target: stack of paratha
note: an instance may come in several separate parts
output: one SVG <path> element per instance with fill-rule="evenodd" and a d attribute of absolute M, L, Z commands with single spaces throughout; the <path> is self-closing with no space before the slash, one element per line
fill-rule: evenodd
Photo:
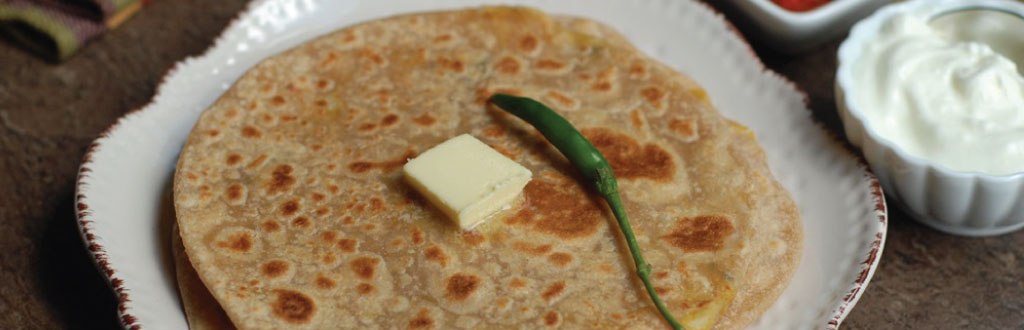
<path fill-rule="evenodd" d="M 337 31 L 268 59 L 248 72 L 200 117 L 182 152 L 174 183 L 175 206 L 187 261 L 237 328 L 484 329 L 556 327 L 582 329 L 661 329 L 667 327 L 643 289 L 610 210 L 578 178 L 565 159 L 530 126 L 485 103 L 494 91 L 529 96 L 551 105 L 584 133 L 611 162 L 642 251 L 653 266 L 657 291 L 688 329 L 737 329 L 757 318 L 779 295 L 797 266 L 802 240 L 798 214 L 790 197 L 773 179 L 752 133 L 718 115 L 697 83 L 640 53 L 609 27 L 585 19 L 548 16 L 533 9 L 500 7 L 408 15 L 373 21 Z M 534 178 L 525 189 L 522 201 L 470 232 L 463 232 L 401 180 L 401 164 L 418 153 L 461 133 L 469 133 L 533 171 Z M 187 305 L 198 295 L 184 294 Z"/>

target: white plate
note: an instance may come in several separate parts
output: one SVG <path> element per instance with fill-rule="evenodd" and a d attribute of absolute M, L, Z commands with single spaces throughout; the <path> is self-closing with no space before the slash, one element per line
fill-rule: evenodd
<path fill-rule="evenodd" d="M 805 229 L 805 253 L 791 285 L 751 329 L 836 329 L 862 294 L 878 262 L 886 232 L 886 207 L 877 180 L 838 141 L 810 119 L 805 97 L 794 85 L 765 68 L 747 44 L 723 18 L 704 5 L 693 1 L 662 0 L 556 1 L 527 0 L 483 1 L 524 3 L 554 13 L 584 16 L 612 24 L 646 52 L 696 79 L 706 88 L 719 111 L 753 129 L 766 152 L 774 174 L 798 202 Z M 84 158 L 79 175 L 77 190 L 78 219 L 86 245 L 119 297 L 119 311 L 124 327 L 136 329 L 182 329 L 187 328 L 166 254 L 165 234 L 161 229 L 161 206 L 181 145 L 201 111 L 211 104 L 237 77 L 260 60 L 322 34 L 358 22 L 405 12 L 465 7 L 481 3 L 456 0 L 345 0 L 258 0 L 232 24 L 204 55 L 182 61 L 166 76 L 151 104 L 121 118 L 96 140 Z"/>

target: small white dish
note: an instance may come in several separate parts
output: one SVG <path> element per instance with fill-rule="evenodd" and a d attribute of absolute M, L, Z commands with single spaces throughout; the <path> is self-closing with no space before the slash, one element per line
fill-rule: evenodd
<path fill-rule="evenodd" d="M 701 3 L 690 0 L 559 0 L 475 0 L 263 0 L 252 3 L 203 55 L 182 61 L 166 76 L 151 104 L 122 118 L 96 140 L 83 160 L 77 187 L 78 218 L 85 244 L 118 295 L 120 320 L 127 329 L 183 329 L 187 327 L 167 255 L 167 233 L 160 220 L 171 216 L 162 205 L 181 146 L 199 115 L 245 71 L 263 59 L 322 34 L 356 23 L 401 13 L 460 8 L 489 4 L 508 3 L 530 5 L 555 14 L 570 14 L 598 19 L 615 27 L 648 54 L 696 79 L 706 89 L 715 106 L 724 114 L 754 130 L 776 178 L 790 192 L 799 207 L 805 231 L 804 253 L 795 275 L 783 294 L 750 329 L 836 329 L 864 292 L 878 264 L 886 237 L 887 213 L 880 185 L 862 163 L 809 117 L 805 96 L 792 83 L 765 68 L 751 49 L 722 16 Z"/>
<path fill-rule="evenodd" d="M 883 5 L 891 2 L 891 0 L 834 0 L 808 11 L 800 12 L 788 10 L 769 0 L 726 0 L 726 4 L 739 12 L 747 19 L 734 21 L 745 32 L 760 40 L 765 44 L 783 53 L 797 53 L 810 49 L 842 34 L 853 24 Z"/>
<path fill-rule="evenodd" d="M 915 0 L 886 6 L 854 26 L 849 36 L 840 46 L 838 54 L 839 63 L 836 78 L 836 101 L 848 140 L 854 145 L 859 147 L 887 193 L 919 221 L 934 228 L 948 233 L 967 236 L 986 236 L 1004 234 L 1024 227 L 1024 172 L 1000 176 L 951 170 L 943 165 L 910 155 L 875 131 L 855 103 L 857 92 L 854 82 L 852 68 L 867 42 L 873 39 L 888 18 L 902 13 L 915 12 L 932 17 L 966 9 L 989 8 L 1024 16 L 1024 3 L 998 0 Z"/>

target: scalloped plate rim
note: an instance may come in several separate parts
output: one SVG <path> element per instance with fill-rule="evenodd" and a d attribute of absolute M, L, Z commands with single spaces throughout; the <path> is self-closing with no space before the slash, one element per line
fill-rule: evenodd
<path fill-rule="evenodd" d="M 175 101 L 167 99 L 178 79 L 186 79 L 185 72 L 201 69 L 202 61 L 211 61 L 227 49 L 232 38 L 237 38 L 243 28 L 249 28 L 250 38 L 253 26 L 249 20 L 264 19 L 262 28 L 276 23 L 266 21 L 265 12 L 260 13 L 275 3 L 304 4 L 315 7 L 318 0 L 264 0 L 253 2 L 232 21 L 211 46 L 202 55 L 187 58 L 177 63 L 164 75 L 155 95 L 150 103 L 128 113 L 109 126 L 90 146 L 80 167 L 76 185 L 76 214 L 83 241 L 98 267 L 118 297 L 118 308 L 119 320 L 125 328 L 142 329 L 141 321 L 130 313 L 131 309 L 147 307 L 138 305 L 124 286 L 124 275 L 112 266 L 102 243 L 105 239 L 92 233 L 96 225 L 106 226 L 102 216 L 97 218 L 88 203 L 104 201 L 102 197 L 89 197 L 90 184 L 104 184 L 93 177 L 95 165 L 114 166 L 96 162 L 93 156 L 107 152 L 117 152 L 104 147 L 105 143 L 127 143 L 118 139 L 128 127 L 141 125 L 146 120 L 155 121 L 158 114 L 166 114 L 169 110 L 160 111 L 160 105 Z M 826 143 L 841 150 L 842 157 L 853 158 L 858 169 L 864 173 L 862 182 L 855 183 L 869 186 L 868 194 L 875 208 L 866 217 L 878 220 L 873 227 L 864 218 L 866 229 L 875 229 L 875 238 L 870 244 L 864 260 L 858 264 L 854 283 L 846 285 L 839 300 L 829 304 L 833 308 L 827 313 L 826 322 L 810 324 L 808 327 L 836 329 L 861 297 L 876 269 L 885 243 L 887 228 L 887 210 L 880 185 L 868 168 L 849 150 L 845 149 L 839 140 L 826 132 Z M 806 95 L 796 85 L 780 75 L 766 68 L 744 39 L 729 22 L 707 5 L 690 0 L 681 5 L 694 7 L 708 12 L 697 14 L 711 17 L 713 24 L 722 24 L 743 46 L 764 78 L 777 80 L 783 93 L 799 97 L 803 103 L 800 110 L 809 114 Z M 616 0 L 618 4 L 646 2 L 651 3 L 659 0 Z M 514 2 L 543 7 L 537 0 L 520 0 Z M 434 4 L 426 5 L 434 9 L 451 8 Z M 812 123 L 814 130 L 824 131 L 820 124 Z M 346 3 L 358 7 L 360 0 L 352 0 Z M 295 42 L 286 39 L 273 41 L 286 44 Z M 681 6 L 663 1 L 662 6 Z M 261 55 L 262 59 L 277 52 Z M 459 3 L 460 7 L 473 4 Z M 288 35 L 277 35 L 278 40 Z M 315 36 L 304 36 L 307 41 Z M 236 48 L 236 53 L 245 52 Z M 174 167 L 165 170 L 170 173 Z M 308 29 L 324 28 L 320 26 Z M 403 10 L 397 12 L 410 12 Z"/>

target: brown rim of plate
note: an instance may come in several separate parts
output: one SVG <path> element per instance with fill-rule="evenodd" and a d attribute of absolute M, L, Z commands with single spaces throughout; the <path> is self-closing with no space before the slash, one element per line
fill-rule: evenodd
<path fill-rule="evenodd" d="M 86 248 L 101 274 L 114 292 L 117 303 L 118 319 L 124 329 L 141 330 L 142 326 L 137 323 L 138 319 L 127 311 L 127 303 L 131 301 L 130 293 L 124 286 L 124 280 L 116 276 L 118 272 L 114 269 L 108 259 L 105 248 L 96 241 L 96 236 L 91 232 L 90 225 L 95 221 L 87 203 L 87 197 L 81 190 L 91 172 L 92 154 L 101 146 L 101 140 L 108 137 L 120 127 L 127 117 L 139 114 L 149 109 L 155 102 L 155 97 L 159 95 L 170 75 L 178 71 L 187 59 L 204 57 L 226 37 L 226 32 L 236 25 L 243 17 L 250 14 L 261 2 L 250 2 L 246 8 L 236 13 L 222 31 L 200 55 L 189 56 L 176 62 L 163 71 L 157 85 L 156 91 L 147 103 L 125 113 L 108 126 L 92 141 L 83 157 L 76 177 L 75 190 L 75 197 L 76 223 Z"/>
<path fill-rule="evenodd" d="M 127 312 L 127 303 L 131 301 L 130 292 L 123 286 L 124 280 L 116 276 L 117 272 L 109 262 L 104 247 L 96 242 L 96 236 L 92 234 L 89 226 L 93 221 L 87 202 L 87 197 L 80 190 L 91 172 L 92 155 L 101 145 L 101 141 L 115 131 L 127 117 L 141 113 L 149 109 L 171 74 L 177 71 L 185 62 L 179 60 L 163 73 L 153 98 L 146 104 L 124 114 L 100 133 L 92 142 L 85 153 L 76 178 L 75 207 L 78 227 L 86 248 L 99 270 L 114 292 L 117 300 L 119 321 L 125 329 L 136 330 L 143 329 L 136 317 Z M 856 279 L 845 290 L 846 294 L 838 305 L 834 307 L 828 322 L 824 325 L 827 330 L 836 330 L 860 298 L 870 281 L 879 262 L 886 238 L 888 217 L 886 204 L 881 185 L 862 157 L 845 144 L 831 131 L 822 126 L 821 122 L 813 121 L 814 125 L 826 133 L 830 142 L 839 147 L 848 155 L 854 157 L 865 174 L 864 180 L 871 185 L 870 195 L 875 204 L 874 213 L 880 224 L 871 248 L 860 265 Z M 777 78 L 791 87 L 801 96 L 805 111 L 809 111 L 809 99 L 806 92 L 786 77 L 766 67 L 743 34 L 717 10 L 704 2 L 692 0 L 692 2 L 702 6 L 723 23 L 729 31 L 738 37 L 764 73 Z M 226 32 L 232 29 L 242 17 L 249 15 L 261 2 L 252 2 L 235 16 L 202 54 L 189 58 L 203 58 L 226 37 Z"/>

